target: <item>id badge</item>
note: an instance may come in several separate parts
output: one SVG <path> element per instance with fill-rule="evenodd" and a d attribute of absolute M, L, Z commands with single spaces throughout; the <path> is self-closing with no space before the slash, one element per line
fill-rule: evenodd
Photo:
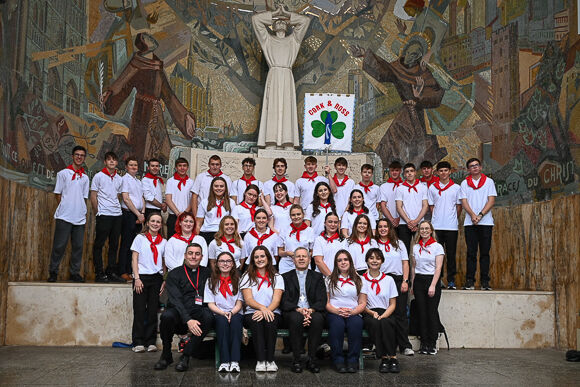
<path fill-rule="evenodd" d="M 197 296 L 196 298 L 195 296 L 195 304 L 198 305 L 202 305 L 203 303 L 203 299 L 201 297 Z"/>

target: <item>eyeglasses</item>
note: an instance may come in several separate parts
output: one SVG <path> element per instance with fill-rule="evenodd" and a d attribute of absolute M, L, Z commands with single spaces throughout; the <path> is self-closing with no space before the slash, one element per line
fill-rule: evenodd
<path fill-rule="evenodd" d="M 233 261 L 231 260 L 218 260 L 218 264 L 221 264 L 226 265 L 233 264 Z"/>
<path fill-rule="evenodd" d="M 82 154 L 76 153 L 72 155 L 75 157 L 80 157 L 84 158 L 85 156 L 85 154 Z"/>

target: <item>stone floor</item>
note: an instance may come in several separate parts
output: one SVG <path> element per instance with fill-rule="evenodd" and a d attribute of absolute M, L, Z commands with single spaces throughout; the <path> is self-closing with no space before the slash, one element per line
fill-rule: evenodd
<path fill-rule="evenodd" d="M 402 372 L 398 374 L 378 374 L 378 360 L 365 360 L 365 370 L 355 374 L 338 374 L 331 369 L 329 360 L 321 362 L 323 372 L 315 375 L 306 371 L 299 375 L 289 372 L 290 356 L 276 353 L 280 370 L 276 373 L 258 375 L 253 371 L 254 361 L 250 359 L 241 361 L 242 371 L 239 375 L 219 375 L 214 368 L 213 359 L 193 360 L 191 369 L 184 373 L 178 373 L 171 367 L 164 371 L 155 371 L 151 368 L 159 357 L 158 353 L 135 354 L 128 349 L 93 347 L 0 347 L 0 385 L 177 385 L 200 386 L 223 384 L 250 385 L 382 385 L 386 384 L 473 385 L 526 385 L 530 386 L 567 385 L 578 385 L 580 378 L 580 363 L 565 362 L 565 352 L 550 349 L 536 350 L 482 350 L 468 349 L 442 350 L 437 356 L 417 355 L 413 357 L 400 357 Z"/>

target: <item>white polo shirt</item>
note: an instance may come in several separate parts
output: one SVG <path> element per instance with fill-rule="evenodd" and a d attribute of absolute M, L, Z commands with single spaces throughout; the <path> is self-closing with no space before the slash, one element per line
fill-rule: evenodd
<path fill-rule="evenodd" d="M 122 193 L 128 193 L 131 200 L 136 209 L 140 212 L 143 208 L 143 192 L 142 185 L 141 181 L 137 178 L 132 176 L 127 172 L 122 178 Z M 121 200 L 121 207 L 126 210 L 129 210 L 128 206 L 124 202 L 124 200 Z"/>
<path fill-rule="evenodd" d="M 198 203 L 202 200 L 208 198 L 210 189 L 211 187 L 211 183 L 216 176 L 212 176 L 208 171 L 204 171 L 196 176 L 195 182 L 191 188 L 192 192 L 198 195 Z M 230 177 L 223 173 L 220 175 L 226 182 L 227 187 L 230 195 L 232 195 L 232 181 Z"/>
<path fill-rule="evenodd" d="M 369 209 L 369 212 L 373 215 L 375 219 L 379 219 L 379 214 L 377 209 L 376 204 L 380 202 L 381 197 L 380 192 L 380 186 L 373 184 L 372 186 L 368 187 L 369 191 L 367 194 L 364 187 L 360 185 L 362 183 L 358 183 L 360 184 L 355 185 L 354 189 L 359 189 L 363 193 L 364 201 L 365 206 Z"/>
<path fill-rule="evenodd" d="M 367 272 L 362 277 L 363 283 L 366 283 L 367 293 L 367 308 L 372 309 L 377 308 L 388 309 L 390 298 L 397 298 L 398 293 L 394 279 L 386 274 L 381 272 L 378 277 L 374 278 Z M 373 280 L 379 280 L 378 283 L 373 284 Z"/>
<path fill-rule="evenodd" d="M 237 204 L 232 211 L 232 216 L 237 220 L 238 224 L 238 232 L 243 233 L 248 232 L 254 225 L 254 221 L 251 216 L 251 211 L 240 204 Z M 256 211 L 262 207 L 255 206 Z"/>
<path fill-rule="evenodd" d="M 117 173 L 112 178 L 101 171 L 93 177 L 91 188 L 91 191 L 96 191 L 97 193 L 98 210 L 96 215 L 117 216 L 123 215 L 118 195 L 122 193 L 122 179 Z"/>
<path fill-rule="evenodd" d="M 172 200 L 178 210 L 181 212 L 185 211 L 190 204 L 191 198 L 191 189 L 194 183 L 194 181 L 190 178 L 187 179 L 185 186 L 182 184 L 179 188 L 178 186 L 180 182 L 172 176 L 167 181 L 165 195 L 172 194 Z M 168 206 L 168 212 L 173 215 L 174 213 Z"/>
<path fill-rule="evenodd" d="M 334 181 L 337 187 L 337 191 L 334 195 L 334 198 L 338 215 L 341 216 L 346 210 L 348 206 L 349 198 L 352 191 L 355 187 L 355 182 L 347 176 L 342 180 L 338 180 L 338 178 Z"/>
<path fill-rule="evenodd" d="M 325 208 L 321 206 L 318 208 L 320 212 L 315 217 L 313 214 L 314 211 L 313 204 L 309 204 L 305 212 L 304 220 L 307 220 L 311 222 L 311 226 L 314 230 L 315 234 L 318 235 L 324 231 L 324 226 L 325 218 L 328 213 L 332 212 L 332 207 Z"/>
<path fill-rule="evenodd" d="M 173 236 L 167 241 L 165 248 L 165 264 L 169 271 L 184 264 L 184 258 L 188 243 Z M 207 244 L 204 238 L 198 235 L 195 235 L 190 243 L 198 243 L 202 248 L 202 259 L 199 265 L 206 267 L 208 264 L 208 249 Z"/>
<path fill-rule="evenodd" d="M 336 308 L 348 308 L 353 309 L 358 306 L 358 293 L 353 279 L 349 280 L 353 283 L 344 283 L 339 280 L 336 288 L 330 289 L 332 288 L 328 277 L 326 280 L 327 291 L 329 294 L 329 303 Z M 360 293 L 367 294 L 369 293 L 364 280 L 362 283 Z M 339 278 L 348 279 L 339 274 Z"/>
<path fill-rule="evenodd" d="M 349 236 L 352 233 L 355 219 L 358 215 L 356 212 L 350 213 L 347 210 L 342 216 L 340 228 L 343 229 L 348 229 Z M 376 218 L 370 213 L 365 214 L 369 219 L 371 229 L 375 231 L 376 225 Z"/>
<path fill-rule="evenodd" d="M 457 204 L 461 204 L 460 196 L 460 185 L 453 183 L 451 186 L 440 192 L 437 183 L 441 189 L 445 188 L 439 181 L 430 185 L 428 189 L 428 199 L 429 205 L 434 205 L 431 221 L 435 230 L 443 230 L 458 231 Z"/>
<path fill-rule="evenodd" d="M 422 200 L 427 200 L 427 185 L 419 182 L 415 187 L 417 191 L 402 184 L 395 190 L 395 201 L 403 201 L 403 209 L 407 215 L 410 219 L 414 219 L 418 216 L 421 211 L 422 207 Z M 406 224 L 406 222 L 401 215 L 400 224 Z"/>
<path fill-rule="evenodd" d="M 362 245 L 356 242 L 351 242 L 347 240 L 348 251 L 350 252 L 353 259 L 354 266 L 357 271 L 361 270 L 365 270 L 368 268 L 366 262 L 366 255 L 368 251 L 372 248 L 378 247 L 376 241 L 371 237 L 368 243 Z"/>
<path fill-rule="evenodd" d="M 312 250 L 316 234 L 312 228 L 313 227 L 308 227 L 300 231 L 300 241 L 297 240 L 297 233 L 295 232 L 290 235 L 293 228 L 289 227 L 280 232 L 280 237 L 281 241 L 280 246 L 284 249 L 282 250 L 295 252 L 296 248 L 302 247 L 308 249 L 308 252 Z M 286 256 L 280 258 L 279 265 L 279 272 L 283 274 L 296 268 L 292 258 Z"/>
<path fill-rule="evenodd" d="M 266 247 L 269 251 L 271 255 L 273 260 L 273 264 L 275 264 L 275 258 L 278 254 L 278 248 L 281 242 L 279 236 L 275 232 L 267 238 L 262 242 L 262 246 Z M 242 258 L 249 258 L 253 249 L 257 246 L 258 239 L 252 235 L 251 230 L 247 232 L 244 238 L 243 251 Z M 261 237 L 266 234 L 269 234 L 271 230 L 268 226 L 265 232 L 261 233 L 257 232 L 257 236 Z"/>
<path fill-rule="evenodd" d="M 259 286 L 262 281 L 263 280 L 257 277 L 255 281 L 251 281 L 246 271 L 242 276 L 240 280 L 240 290 L 247 289 L 251 289 L 253 299 L 257 302 L 267 307 L 272 303 L 274 289 L 285 290 L 284 281 L 281 275 L 276 273 L 269 287 L 266 281 Z M 246 304 L 246 306 L 244 314 L 253 314 L 256 310 Z M 274 313 L 280 314 L 280 308 L 275 308 Z"/>
<path fill-rule="evenodd" d="M 334 265 L 335 256 L 338 251 L 342 249 L 347 249 L 347 244 L 346 239 L 341 240 L 337 239 L 330 242 L 321 235 L 317 235 L 314 241 L 313 250 L 312 254 L 313 258 L 317 256 L 322 256 L 324 262 L 327 266 L 330 271 L 332 272 Z M 315 271 L 321 272 L 317 266 Z"/>
<path fill-rule="evenodd" d="M 86 201 L 89 191 L 89 178 L 85 173 L 80 176 L 76 175 L 74 181 L 72 178 L 75 172 L 69 169 L 63 169 L 57 173 L 56 184 L 53 192 L 62 196 L 53 218 L 62 220 L 75 225 L 82 225 L 86 224 L 86 214 L 87 212 Z"/>
<path fill-rule="evenodd" d="M 240 204 L 244 199 L 244 195 L 246 188 L 250 185 L 241 179 L 233 181 L 231 187 L 231 191 L 229 192 L 230 196 L 237 196 L 236 204 Z M 260 194 L 264 193 L 264 185 L 260 180 L 255 179 L 250 183 L 257 186 L 260 190 Z"/>
<path fill-rule="evenodd" d="M 227 252 L 233 255 L 236 267 L 240 268 L 240 261 L 243 257 L 242 256 L 243 241 L 240 241 L 242 246 L 241 248 L 234 243 L 230 243 L 234 250 L 233 254 L 229 248 L 227 243 L 222 241 L 220 246 L 215 239 L 210 242 L 208 249 L 209 252 L 208 257 L 210 259 L 216 260 L 219 255 L 223 252 Z"/>
<path fill-rule="evenodd" d="M 196 217 L 205 219 L 201 227 L 200 232 L 217 232 L 222 218 L 226 216 L 231 214 L 231 211 L 228 211 L 224 205 L 221 206 L 221 216 L 217 217 L 218 206 L 214 206 L 211 210 L 207 211 L 208 203 L 208 199 L 206 198 L 201 201 L 198 206 L 197 213 Z M 236 205 L 232 199 L 225 199 L 228 200 L 232 211 Z M 216 200 L 216 204 L 218 203 L 222 203 L 222 201 Z"/>
<path fill-rule="evenodd" d="M 395 218 L 399 218 L 400 216 L 397 211 L 396 207 L 395 194 L 397 184 L 389 182 L 386 182 L 380 186 L 381 202 L 385 202 L 388 209 L 391 215 Z M 401 182 L 399 186 L 403 183 Z"/>
<path fill-rule="evenodd" d="M 151 244 L 147 238 L 147 237 L 142 234 L 138 234 L 133 241 L 130 250 L 139 253 L 138 262 L 138 267 L 139 275 L 146 274 L 144 275 L 150 274 L 163 273 L 163 267 L 162 267 L 165 248 L 167 242 L 164 238 L 157 246 L 158 256 L 156 264 L 155 262 L 153 253 L 151 249 Z"/>
<path fill-rule="evenodd" d="M 270 195 L 271 206 L 275 204 L 275 198 L 273 188 L 277 182 L 271 179 L 263 183 L 264 196 Z M 282 182 L 287 188 L 289 199 L 292 203 L 294 197 L 296 196 L 295 189 L 295 184 L 287 179 L 286 181 Z"/>
<path fill-rule="evenodd" d="M 300 204 L 303 209 L 307 209 L 308 205 L 312 203 L 313 199 L 313 195 L 315 187 L 319 182 L 324 182 L 328 183 L 328 179 L 326 177 L 318 175 L 314 179 L 313 181 L 306 178 L 300 178 L 296 181 L 295 188 L 295 196 L 300 197 Z"/>
<path fill-rule="evenodd" d="M 279 232 L 283 230 L 288 227 L 291 223 L 290 211 L 291 205 L 285 207 L 275 204 L 271 206 L 272 215 L 274 219 L 274 226 L 275 230 Z"/>
<path fill-rule="evenodd" d="M 441 244 L 436 242 L 422 249 L 418 242 L 413 247 L 413 256 L 415 263 L 415 273 L 418 274 L 430 275 L 434 275 L 436 267 L 436 256 L 440 255 L 444 255 L 444 250 Z"/>
<path fill-rule="evenodd" d="M 400 240 L 398 240 L 398 249 L 395 249 L 393 245 L 389 244 L 388 247 L 383 244 L 377 242 L 378 247 L 382 252 L 385 258 L 385 260 L 380 269 L 383 272 L 390 274 L 399 275 L 403 275 L 403 268 L 402 261 L 408 261 L 409 259 L 407 250 L 405 244 Z"/>
<path fill-rule="evenodd" d="M 215 293 L 210 290 L 210 286 L 211 278 L 206 281 L 204 292 L 204 298 L 203 302 L 206 303 L 214 302 L 218 308 L 225 312 L 231 312 L 235 306 L 236 302 L 242 299 L 241 290 L 238 290 L 236 294 L 233 294 L 233 288 L 231 283 L 228 285 L 233 295 L 226 294 L 225 298 L 219 289 L 219 280 L 215 288 Z M 237 313 L 241 313 L 242 309 Z"/>
<path fill-rule="evenodd" d="M 486 180 L 482 187 L 474 190 L 473 188 L 469 187 L 465 179 L 461 184 L 461 190 L 459 198 L 462 199 L 466 199 L 474 213 L 477 214 L 484 208 L 490 196 L 497 196 L 496 188 L 493 179 L 486 177 Z M 491 210 L 478 222 L 478 225 L 494 226 L 494 222 Z M 467 213 L 464 222 L 464 226 L 469 226 L 473 225 L 471 218 Z M 478 187 L 479 180 L 473 180 L 474 185 Z"/>
<path fill-rule="evenodd" d="M 149 209 L 158 209 L 160 208 L 150 203 L 156 199 L 159 203 L 163 203 L 164 201 L 162 190 L 163 188 L 163 184 L 160 179 L 157 181 L 157 185 L 153 185 L 155 180 L 147 177 L 143 177 L 141 181 L 143 193 L 143 195 L 146 201 L 145 207 Z"/>

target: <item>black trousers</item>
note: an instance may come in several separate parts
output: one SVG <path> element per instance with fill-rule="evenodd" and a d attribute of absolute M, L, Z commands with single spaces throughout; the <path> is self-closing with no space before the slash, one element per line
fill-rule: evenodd
<path fill-rule="evenodd" d="M 397 235 L 400 240 L 402 240 L 406 248 L 409 255 L 412 253 L 410 249 L 411 245 L 411 241 L 416 232 L 417 231 L 413 232 L 408 228 L 407 224 L 400 224 L 397 228 Z"/>
<path fill-rule="evenodd" d="M 130 249 L 134 239 L 143 225 L 137 223 L 136 225 L 137 217 L 133 212 L 123 209 L 121 233 L 121 240 L 118 258 L 118 263 L 116 273 L 120 275 L 125 274 L 130 274 L 132 271 L 131 265 L 132 259 L 132 252 Z"/>
<path fill-rule="evenodd" d="M 376 347 L 376 355 L 378 359 L 386 356 L 396 356 L 396 338 L 395 334 L 396 328 L 396 322 L 393 314 L 386 318 L 379 320 L 365 313 L 363 317 L 363 323 L 367 330 L 372 341 Z M 380 315 L 384 313 L 386 309 L 380 308 L 375 308 L 371 309 Z"/>
<path fill-rule="evenodd" d="M 408 339 L 409 325 L 407 314 L 408 300 L 409 291 L 403 293 L 400 289 L 403 281 L 403 276 L 401 275 L 388 274 L 394 279 L 399 294 L 396 300 L 396 308 L 392 315 L 396 325 L 395 334 L 396 344 L 401 352 L 408 348 L 413 348 Z"/>
<path fill-rule="evenodd" d="M 256 355 L 257 361 L 266 361 L 270 362 L 274 361 L 274 357 L 277 334 L 276 330 L 280 322 L 281 318 L 278 314 L 275 314 L 275 318 L 272 322 L 268 322 L 264 319 L 257 321 L 252 320 L 252 314 L 244 314 L 244 326 L 250 330 L 252 334 L 252 339 Z"/>
<path fill-rule="evenodd" d="M 175 225 L 177 220 L 177 216 L 174 214 L 168 214 L 167 221 L 166 220 L 167 232 L 167 239 L 171 238 L 175 233 Z"/>
<path fill-rule="evenodd" d="M 116 262 L 119 244 L 119 237 L 121 232 L 122 220 L 122 215 L 116 216 L 100 215 L 96 217 L 95 235 L 95 239 L 93 247 L 93 261 L 96 275 L 104 274 L 102 254 L 102 250 L 107 238 L 109 242 L 108 253 L 108 262 L 107 273 L 117 272 Z"/>
<path fill-rule="evenodd" d="M 480 283 L 489 283 L 490 279 L 489 275 L 490 259 L 489 251 L 491 247 L 493 226 L 476 225 L 474 226 L 465 226 L 464 228 L 466 245 L 467 247 L 467 261 L 466 280 L 470 280 L 475 282 L 475 275 L 477 264 L 477 257 L 478 249 L 479 247 L 480 263 Z"/>
<path fill-rule="evenodd" d="M 447 282 L 455 282 L 456 268 L 456 255 L 458 235 L 458 231 L 448 230 L 436 230 L 436 233 L 438 241 L 445 249 L 445 254 L 447 274 Z"/>
<path fill-rule="evenodd" d="M 204 239 L 208 245 L 216 238 L 214 238 L 216 233 L 217 232 L 211 231 L 207 232 L 207 231 L 205 232 L 200 232 L 199 235 L 204 238 Z"/>
<path fill-rule="evenodd" d="M 162 213 L 160 208 L 145 208 L 145 212 L 144 215 L 146 220 L 148 218 L 150 214 L 155 213 L 161 214 Z M 170 235 L 169 235 L 167 239 L 168 239 L 174 234 Z"/>
<path fill-rule="evenodd" d="M 433 275 L 428 275 L 416 274 L 414 280 L 413 289 L 418 312 L 420 339 L 422 344 L 429 346 L 435 346 L 438 335 L 439 324 L 438 315 L 438 307 L 441 295 L 441 288 L 438 283 L 435 287 L 435 293 L 433 297 L 428 297 L 428 290 L 433 279 Z"/>
<path fill-rule="evenodd" d="M 133 316 L 132 339 L 134 346 L 141 345 L 147 346 L 156 344 L 157 328 L 157 315 L 159 307 L 159 293 L 163 278 L 161 274 L 157 273 L 155 274 L 142 274 L 139 276 L 143 284 L 143 291 L 138 295 L 133 288 Z"/>
<path fill-rule="evenodd" d="M 171 356 L 171 346 L 174 333 L 182 335 L 188 332 L 188 328 L 187 324 L 183 322 L 181 316 L 175 307 L 168 307 L 163 313 L 160 318 L 160 335 L 163 346 L 163 351 L 162 355 L 165 359 Z M 190 313 L 190 318 L 200 322 L 200 328 L 202 332 L 201 336 L 192 335 L 190 341 L 185 345 L 183 355 L 192 356 L 194 352 L 201 344 L 204 338 L 214 325 L 214 314 L 206 307 L 199 307 Z"/>
<path fill-rule="evenodd" d="M 312 313 L 311 318 L 311 324 L 307 327 L 303 327 L 304 316 L 300 312 L 293 311 L 283 313 L 284 322 L 289 331 L 290 348 L 292 349 L 294 362 L 300 361 L 301 353 L 303 347 L 303 335 L 306 330 L 308 331 L 308 355 L 310 359 L 314 359 L 317 350 L 322 338 L 322 334 L 325 323 L 325 319 L 323 314 L 319 312 Z"/>
<path fill-rule="evenodd" d="M 60 219 L 56 219 L 52 251 L 49 268 L 49 273 L 58 273 L 60 263 L 64 254 L 69 238 L 71 239 L 71 246 L 70 275 L 79 275 L 82 261 L 84 234 L 85 225 L 73 225 L 73 224 Z"/>

